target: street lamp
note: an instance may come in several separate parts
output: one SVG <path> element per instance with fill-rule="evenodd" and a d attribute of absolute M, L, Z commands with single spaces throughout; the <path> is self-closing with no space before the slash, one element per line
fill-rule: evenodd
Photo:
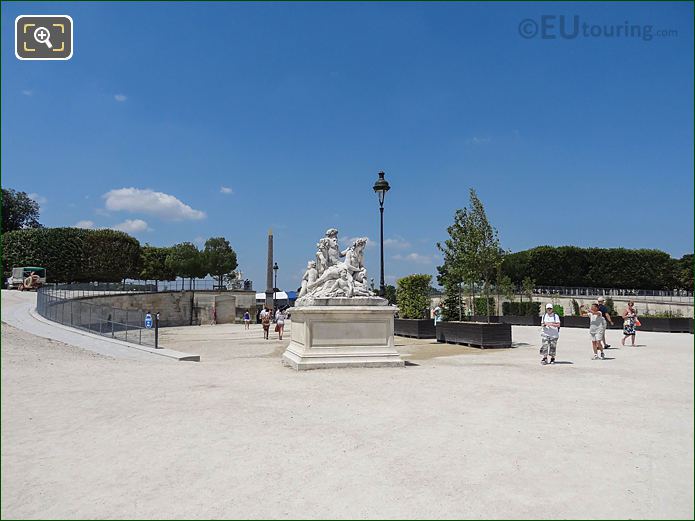
<path fill-rule="evenodd" d="M 380 227 L 381 231 L 380 236 L 381 249 L 380 266 L 380 296 L 385 297 L 384 266 L 384 244 L 383 221 L 384 208 L 383 206 L 386 193 L 390 188 L 389 183 L 384 179 L 385 174 L 383 171 L 378 173 L 379 178 L 375 183 L 373 187 L 374 192 L 377 194 L 380 208 Z"/>
<path fill-rule="evenodd" d="M 277 262 L 275 262 L 273 266 L 274 276 L 273 298 L 273 307 L 274 313 L 276 310 L 276 302 L 277 280 L 277 273 L 279 268 Z"/>

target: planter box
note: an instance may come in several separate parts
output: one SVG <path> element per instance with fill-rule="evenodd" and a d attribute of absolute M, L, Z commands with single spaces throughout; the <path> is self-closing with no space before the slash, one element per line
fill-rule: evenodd
<path fill-rule="evenodd" d="M 466 321 L 473 322 L 478 322 L 487 323 L 488 321 L 488 317 L 485 315 L 473 315 L 469 317 L 468 316 Z M 489 318 L 489 323 L 499 323 L 500 321 L 500 316 L 491 315 Z"/>
<path fill-rule="evenodd" d="M 431 339 L 436 338 L 436 332 L 433 319 L 394 319 L 394 329 L 395 335 L 423 339 Z"/>
<path fill-rule="evenodd" d="M 693 329 L 692 323 L 694 319 L 686 318 L 670 318 L 669 321 L 670 332 L 675 332 L 692 333 Z"/>
<path fill-rule="evenodd" d="M 561 323 L 562 327 L 575 328 L 580 328 L 589 329 L 589 317 L 575 316 L 566 316 L 561 318 Z"/>
<path fill-rule="evenodd" d="M 504 324 L 515 325 L 520 325 L 529 326 L 540 325 L 540 316 L 526 316 L 507 315 L 500 317 L 500 322 Z"/>
<path fill-rule="evenodd" d="M 561 317 L 561 327 L 580 328 L 589 329 L 589 317 L 586 317 L 573 315 L 569 316 Z M 607 329 L 623 329 L 623 318 L 619 316 L 612 316 L 613 325 L 607 322 Z"/>
<path fill-rule="evenodd" d="M 439 322 L 436 327 L 436 337 L 438 342 L 442 342 L 468 345 L 481 348 L 510 348 L 512 345 L 511 324 L 470 322 Z"/>
<path fill-rule="evenodd" d="M 645 317 L 638 317 L 642 325 L 636 329 L 638 331 L 669 332 L 692 332 L 692 327 L 693 319 L 687 318 L 667 318 Z"/>

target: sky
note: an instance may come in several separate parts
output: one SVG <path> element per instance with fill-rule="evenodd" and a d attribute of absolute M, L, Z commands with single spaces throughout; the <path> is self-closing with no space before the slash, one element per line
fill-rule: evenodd
<path fill-rule="evenodd" d="M 202 2 L 42 3 L 3 2 L 2 6 L 1 153 L 2 186 L 28 192 L 40 205 L 40 221 L 47 226 L 111 227 L 126 230 L 142 243 L 163 246 L 189 240 L 201 246 L 208 237 L 225 236 L 237 252 L 240 270 L 262 291 L 265 287 L 267 233 L 272 228 L 280 289 L 295 289 L 326 228 L 337 227 L 343 242 L 364 235 L 371 240 L 365 255 L 369 276 L 379 282 L 379 208 L 372 186 L 383 169 L 391 186 L 385 201 L 385 282 L 413 273 L 433 274 L 442 260 L 435 243 L 445 240 L 456 209 L 467 206 L 469 188 L 475 188 L 505 249 L 517 251 L 545 244 L 662 249 L 677 257 L 693 251 L 693 2 L 596 3 L 268 3 Z M 19 61 L 14 54 L 14 20 L 20 14 L 69 14 L 74 20 L 74 54 L 68 61 Z M 640 26 L 628 35 L 617 33 L 616 26 Z"/>

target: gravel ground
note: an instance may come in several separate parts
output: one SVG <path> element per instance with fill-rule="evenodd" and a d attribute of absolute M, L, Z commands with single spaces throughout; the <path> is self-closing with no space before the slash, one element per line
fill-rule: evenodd
<path fill-rule="evenodd" d="M 404 368 L 323 370 L 298 373 L 281 365 L 280 356 L 287 341 L 263 340 L 258 325 L 248 332 L 236 325 L 164 329 L 162 344 L 202 355 L 201 363 L 114 359 L 33 335 L 2 323 L 2 518 L 633 518 L 693 518 L 693 337 L 686 334 L 644 333 L 638 336 L 639 347 L 607 350 L 608 361 L 591 361 L 587 330 L 562 330 L 557 366 L 539 366 L 537 327 L 514 327 L 515 349 L 482 350 L 397 338 L 398 349 L 410 364 Z"/>

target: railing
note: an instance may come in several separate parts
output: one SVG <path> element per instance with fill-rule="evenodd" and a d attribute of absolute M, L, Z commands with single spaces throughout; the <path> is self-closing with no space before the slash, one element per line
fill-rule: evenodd
<path fill-rule="evenodd" d="M 587 297 L 599 296 L 610 297 L 622 297 L 626 298 L 635 297 L 656 297 L 665 300 L 675 302 L 693 303 L 693 292 L 684 290 L 655 290 L 633 289 L 602 288 L 582 287 L 547 286 L 536 286 L 533 291 L 534 295 L 549 295 Z"/>
<path fill-rule="evenodd" d="M 100 285 L 65 285 L 49 285 L 39 288 L 37 292 L 37 312 L 46 319 L 104 336 L 142 345 L 155 347 L 155 334 L 154 329 L 145 328 L 145 312 L 141 310 L 130 310 L 89 302 L 89 297 L 108 294 L 132 293 L 141 291 L 125 289 L 116 285 L 110 291 Z"/>
<path fill-rule="evenodd" d="M 178 279 L 173 281 L 161 281 L 157 282 L 150 280 L 126 280 L 125 283 L 76 283 L 52 284 L 51 287 L 56 290 L 83 291 L 86 295 L 89 291 L 93 294 L 111 294 L 114 292 L 152 292 L 193 290 L 198 291 L 223 291 L 228 290 L 233 286 L 224 285 L 220 286 L 218 281 L 210 279 L 184 279 Z M 237 285 L 239 290 L 253 290 L 252 284 L 249 280 L 247 283 L 242 282 Z"/>

